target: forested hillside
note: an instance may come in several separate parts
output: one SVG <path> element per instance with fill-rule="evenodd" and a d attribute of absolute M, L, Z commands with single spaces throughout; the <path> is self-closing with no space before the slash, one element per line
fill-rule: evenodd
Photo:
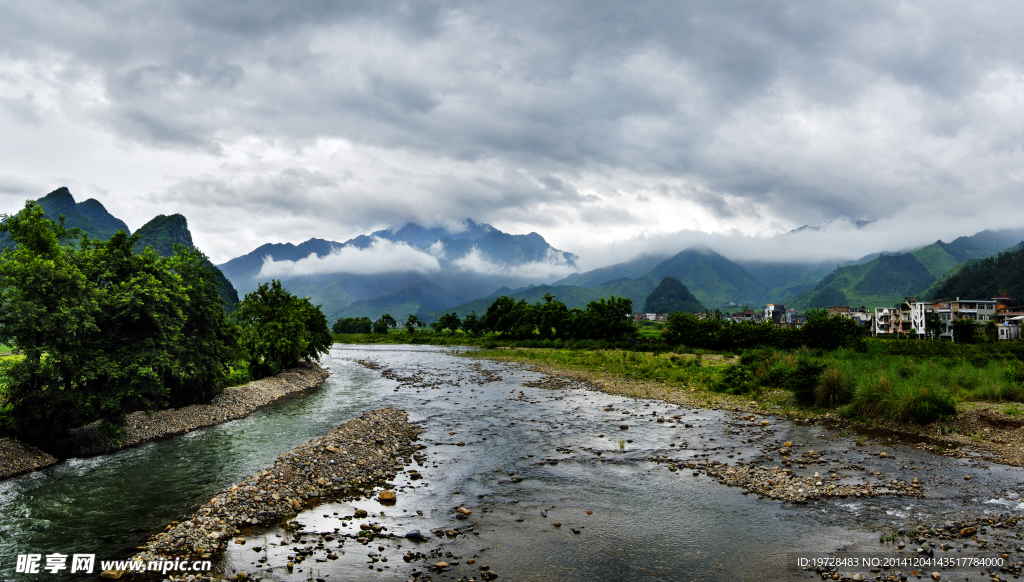
<path fill-rule="evenodd" d="M 999 255 L 971 262 L 937 286 L 934 293 L 935 299 L 953 299 L 957 297 L 977 299 L 984 299 L 1004 295 L 1017 299 L 1024 299 L 1024 241 L 1013 250 L 1000 253 Z"/>

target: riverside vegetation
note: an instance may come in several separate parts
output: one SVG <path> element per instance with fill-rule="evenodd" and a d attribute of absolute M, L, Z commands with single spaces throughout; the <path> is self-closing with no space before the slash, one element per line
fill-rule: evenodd
<path fill-rule="evenodd" d="M 567 310 L 550 296 L 533 305 L 503 297 L 496 300 L 481 319 L 472 316 L 461 322 L 454 313 L 434 323 L 429 331 L 410 327 L 404 332 L 385 329 L 383 334 L 335 334 L 336 343 L 418 343 L 438 345 L 470 345 L 486 349 L 476 355 L 520 360 L 573 370 L 586 370 L 625 378 L 663 383 L 668 390 L 687 390 L 715 399 L 764 400 L 789 412 L 824 414 L 833 411 L 846 418 L 859 421 L 927 424 L 956 417 L 958 403 L 996 402 L 1008 416 L 1024 415 L 1015 403 L 1024 402 L 1024 346 L 1018 342 L 991 343 L 981 334 L 960 334 L 979 343 L 965 344 L 931 340 L 887 340 L 866 338 L 852 319 L 829 315 L 823 310 L 809 310 L 807 324 L 800 328 L 783 328 L 767 323 L 730 324 L 715 316 L 704 320 L 687 313 L 674 313 L 662 328 L 636 327 L 628 319 L 630 309 L 618 309 L 606 317 L 617 320 L 595 332 L 554 318 L 562 326 L 550 325 L 550 312 L 580 318 L 583 310 Z M 352 322 L 341 321 L 334 330 L 354 331 Z M 370 329 L 370 320 L 365 320 L 363 329 Z"/>
<path fill-rule="evenodd" d="M 92 239 L 79 229 L 65 229 L 63 217 L 54 222 L 32 201 L 14 216 L 5 216 L 0 228 L 14 243 L 0 255 L 0 340 L 18 354 L 0 362 L 0 436 L 12 436 L 55 454 L 70 430 L 99 420 L 102 431 L 116 442 L 125 414 L 206 402 L 226 387 L 271 375 L 328 351 L 332 340 L 321 308 L 284 290 L 279 281 L 263 284 L 240 303 L 230 317 L 216 287 L 215 274 L 203 253 L 177 245 L 172 256 L 162 257 L 151 248 L 135 251 L 139 236 L 120 231 L 106 240 Z"/>

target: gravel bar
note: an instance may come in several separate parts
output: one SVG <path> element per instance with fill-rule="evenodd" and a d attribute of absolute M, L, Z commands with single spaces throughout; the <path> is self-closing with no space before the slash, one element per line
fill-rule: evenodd
<path fill-rule="evenodd" d="M 326 434 L 279 456 L 271 467 L 247 478 L 214 497 L 189 519 L 173 523 L 146 543 L 146 550 L 131 559 L 148 562 L 171 556 L 210 557 L 215 552 L 223 550 L 231 537 L 242 532 L 239 528 L 283 521 L 318 503 L 321 497 L 340 497 L 363 494 L 375 485 L 395 476 L 395 466 L 401 457 L 410 456 L 416 447 L 412 443 L 418 436 L 420 427 L 409 422 L 406 412 L 391 408 L 384 408 L 366 413 L 335 428 Z M 119 572 L 105 572 L 105 578 L 121 577 Z"/>
<path fill-rule="evenodd" d="M 329 375 L 329 371 L 313 363 L 303 363 L 298 366 L 271 377 L 265 378 L 240 386 L 226 388 L 209 403 L 193 405 L 178 409 L 161 410 L 150 414 L 144 411 L 137 411 L 125 417 L 120 445 L 111 444 L 98 429 L 98 422 L 73 430 L 65 443 L 68 456 L 91 456 L 137 445 L 144 442 L 170 437 L 244 417 L 282 397 L 319 388 Z"/>
<path fill-rule="evenodd" d="M 57 463 L 58 459 L 42 451 L 9 438 L 1 438 L 0 443 L 0 480 L 41 469 Z"/>

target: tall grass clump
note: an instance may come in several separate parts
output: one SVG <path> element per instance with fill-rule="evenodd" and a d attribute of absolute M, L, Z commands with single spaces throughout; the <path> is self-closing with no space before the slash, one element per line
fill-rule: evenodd
<path fill-rule="evenodd" d="M 927 424 L 939 419 L 954 416 L 956 411 L 953 395 L 946 386 L 921 384 L 913 379 L 894 377 L 884 373 L 865 382 L 856 389 L 849 411 L 855 416 L 879 418 L 901 422 L 912 422 L 920 424 Z"/>
<path fill-rule="evenodd" d="M 832 408 L 849 403 L 852 399 L 854 390 L 851 382 L 846 379 L 838 367 L 828 366 L 822 374 L 814 391 L 814 401 L 817 406 L 825 408 Z"/>

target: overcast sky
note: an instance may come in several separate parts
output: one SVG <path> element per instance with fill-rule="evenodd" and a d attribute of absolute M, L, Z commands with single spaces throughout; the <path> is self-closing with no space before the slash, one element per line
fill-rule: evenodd
<path fill-rule="evenodd" d="M 313 236 L 337 240 L 410 221 L 448 226 L 468 217 L 514 233 L 538 232 L 559 248 L 580 254 L 582 267 L 601 266 L 648 248 L 670 251 L 701 240 L 729 256 L 847 257 L 971 234 L 986 227 L 1024 227 L 1024 11 L 1019 2 L 606 2 L 286 2 L 274 1 L 56 2 L 0 2 L 0 202 L 7 212 L 63 184 L 80 200 L 94 196 L 134 229 L 156 214 L 184 213 L 198 245 L 219 263 L 268 242 L 299 242 Z M 831 222 L 836 236 L 771 237 L 799 226 Z M 863 230 L 849 227 L 846 220 L 876 220 Z"/>

